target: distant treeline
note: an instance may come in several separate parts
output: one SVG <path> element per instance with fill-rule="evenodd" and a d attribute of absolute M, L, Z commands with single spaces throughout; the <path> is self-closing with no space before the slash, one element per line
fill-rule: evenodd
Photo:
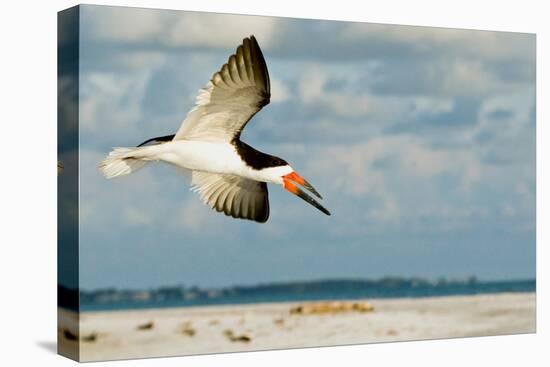
<path fill-rule="evenodd" d="M 264 302 L 316 299 L 332 299 L 374 297 L 416 297 L 442 295 L 529 291 L 535 291 L 535 280 L 525 280 L 492 282 L 478 281 L 475 276 L 464 279 L 444 279 L 431 280 L 420 278 L 386 277 L 374 280 L 364 279 L 342 279 L 288 282 L 263 284 L 212 289 L 205 289 L 194 286 L 188 287 L 182 285 L 143 290 L 128 290 L 112 288 L 95 290 L 91 291 L 71 289 L 62 286 L 58 286 L 58 300 L 61 307 L 72 309 L 105 309 L 143 307 L 160 307 L 168 305 L 187 305 Z"/>

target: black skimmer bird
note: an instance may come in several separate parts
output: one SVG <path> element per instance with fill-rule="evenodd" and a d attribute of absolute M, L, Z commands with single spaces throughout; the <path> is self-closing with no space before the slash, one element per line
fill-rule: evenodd
<path fill-rule="evenodd" d="M 244 39 L 236 51 L 198 94 L 196 105 L 188 114 L 176 134 L 149 139 L 134 148 L 115 148 L 99 166 L 106 179 L 131 174 L 151 161 L 162 161 L 176 166 L 189 175 L 192 187 L 199 194 L 203 202 L 217 211 L 236 218 L 266 222 L 269 216 L 269 207 L 267 183 L 280 184 L 289 192 L 301 198 L 327 215 L 331 214 L 314 199 L 299 188 L 296 183 L 321 198 L 318 192 L 283 159 L 260 152 L 240 140 L 241 132 L 252 117 L 270 102 L 270 80 L 265 60 L 255 36 Z"/>

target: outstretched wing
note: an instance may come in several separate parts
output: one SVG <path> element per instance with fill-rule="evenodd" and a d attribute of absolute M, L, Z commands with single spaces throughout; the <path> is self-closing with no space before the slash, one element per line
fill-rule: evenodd
<path fill-rule="evenodd" d="M 264 182 L 260 182 L 232 175 L 210 173 L 199 171 L 193 171 L 191 181 L 193 190 L 199 193 L 202 201 L 213 209 L 232 217 L 257 221 L 262 223 L 267 221 L 269 214 L 269 206 L 267 184 Z"/>
<path fill-rule="evenodd" d="M 182 139 L 193 140 L 220 141 L 226 142 L 238 137 L 248 121 L 264 106 L 270 102 L 270 83 L 267 67 L 260 48 L 254 36 L 245 38 L 234 54 L 230 56 L 228 62 L 217 72 L 213 76 L 206 86 L 199 91 L 195 107 L 191 110 L 175 135 L 174 140 Z"/>

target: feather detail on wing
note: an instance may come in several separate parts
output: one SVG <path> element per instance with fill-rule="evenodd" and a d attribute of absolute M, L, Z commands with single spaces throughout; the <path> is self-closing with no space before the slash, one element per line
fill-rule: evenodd
<path fill-rule="evenodd" d="M 196 105 L 189 113 L 176 134 L 173 140 L 184 139 L 191 140 L 222 141 L 227 142 L 239 137 L 242 130 L 250 119 L 264 106 L 270 102 L 270 84 L 267 66 L 259 46 L 254 36 L 245 38 L 234 54 L 230 56 L 227 63 L 223 65 L 219 71 L 214 74 L 206 86 L 200 90 L 196 101 Z"/>
<path fill-rule="evenodd" d="M 232 175 L 211 173 L 199 171 L 193 171 L 191 181 L 193 191 L 199 193 L 202 201 L 211 208 L 232 217 L 257 221 L 262 223 L 267 221 L 269 214 L 269 206 L 267 184 L 263 182 L 256 181 Z"/>

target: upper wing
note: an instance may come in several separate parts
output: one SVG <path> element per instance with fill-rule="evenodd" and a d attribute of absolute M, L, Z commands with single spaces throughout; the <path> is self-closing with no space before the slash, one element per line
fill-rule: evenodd
<path fill-rule="evenodd" d="M 201 89 L 197 98 L 195 107 L 191 110 L 175 135 L 174 140 L 180 139 L 218 141 L 229 141 L 238 136 L 251 117 L 270 101 L 270 83 L 267 67 L 263 56 L 255 37 L 244 38 L 242 45 L 238 46 L 236 53 L 230 56 L 228 62 L 222 66 L 221 70 L 215 73 L 205 88 Z"/>
<path fill-rule="evenodd" d="M 265 183 L 247 179 L 232 175 L 219 174 L 197 171 L 193 171 L 191 181 L 194 191 L 198 192 L 201 198 L 204 203 L 217 211 L 236 218 L 254 220 L 258 222 L 266 222 L 269 216 L 269 206 L 267 184 Z"/>

